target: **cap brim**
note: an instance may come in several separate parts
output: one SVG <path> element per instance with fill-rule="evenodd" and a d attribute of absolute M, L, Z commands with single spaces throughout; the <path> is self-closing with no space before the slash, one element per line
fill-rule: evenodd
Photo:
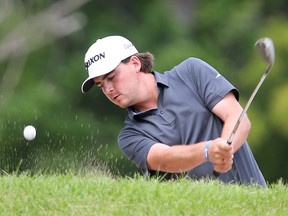
<path fill-rule="evenodd" d="M 81 91 L 84 93 L 88 92 L 94 85 L 95 84 L 93 78 L 90 78 L 90 77 L 86 79 L 83 83 L 81 87 Z"/>

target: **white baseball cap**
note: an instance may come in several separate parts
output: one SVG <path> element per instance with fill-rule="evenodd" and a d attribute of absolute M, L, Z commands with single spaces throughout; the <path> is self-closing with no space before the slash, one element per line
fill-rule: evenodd
<path fill-rule="evenodd" d="M 90 47 L 86 53 L 84 59 L 85 67 L 88 73 L 88 77 L 83 83 L 81 87 L 82 92 L 85 93 L 93 87 L 94 83 L 93 78 L 109 73 L 115 69 L 121 62 L 123 60 L 129 57 L 138 52 L 134 45 L 127 39 L 121 36 L 108 36 L 101 39 L 99 39 L 93 44 Z"/>

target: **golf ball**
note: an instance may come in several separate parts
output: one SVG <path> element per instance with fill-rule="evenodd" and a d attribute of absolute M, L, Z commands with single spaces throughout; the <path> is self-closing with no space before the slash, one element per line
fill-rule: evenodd
<path fill-rule="evenodd" d="M 25 139 L 29 141 L 33 140 L 36 136 L 36 130 L 34 126 L 30 125 L 29 125 L 25 127 L 23 133 Z"/>

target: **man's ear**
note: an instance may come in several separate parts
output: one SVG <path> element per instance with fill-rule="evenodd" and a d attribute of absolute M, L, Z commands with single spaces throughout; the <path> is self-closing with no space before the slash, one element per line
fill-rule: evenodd
<path fill-rule="evenodd" d="M 130 61 L 134 66 L 137 70 L 138 71 L 142 70 L 141 69 L 141 62 L 139 58 L 137 56 L 133 55 L 132 57 L 131 55 Z"/>

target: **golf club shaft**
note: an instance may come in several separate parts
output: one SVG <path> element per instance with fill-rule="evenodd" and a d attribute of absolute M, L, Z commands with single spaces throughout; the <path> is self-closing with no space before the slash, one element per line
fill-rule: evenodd
<path fill-rule="evenodd" d="M 270 63 L 265 72 L 262 76 L 260 80 L 255 89 L 251 95 L 245 107 L 241 113 L 230 135 L 227 141 L 227 144 L 231 145 L 232 143 L 237 130 L 238 129 L 241 122 L 248 109 L 252 102 L 259 89 L 267 76 L 272 67 L 272 66 Z M 214 176 L 217 177 L 221 174 L 220 173 L 214 170 L 213 173 Z"/>

